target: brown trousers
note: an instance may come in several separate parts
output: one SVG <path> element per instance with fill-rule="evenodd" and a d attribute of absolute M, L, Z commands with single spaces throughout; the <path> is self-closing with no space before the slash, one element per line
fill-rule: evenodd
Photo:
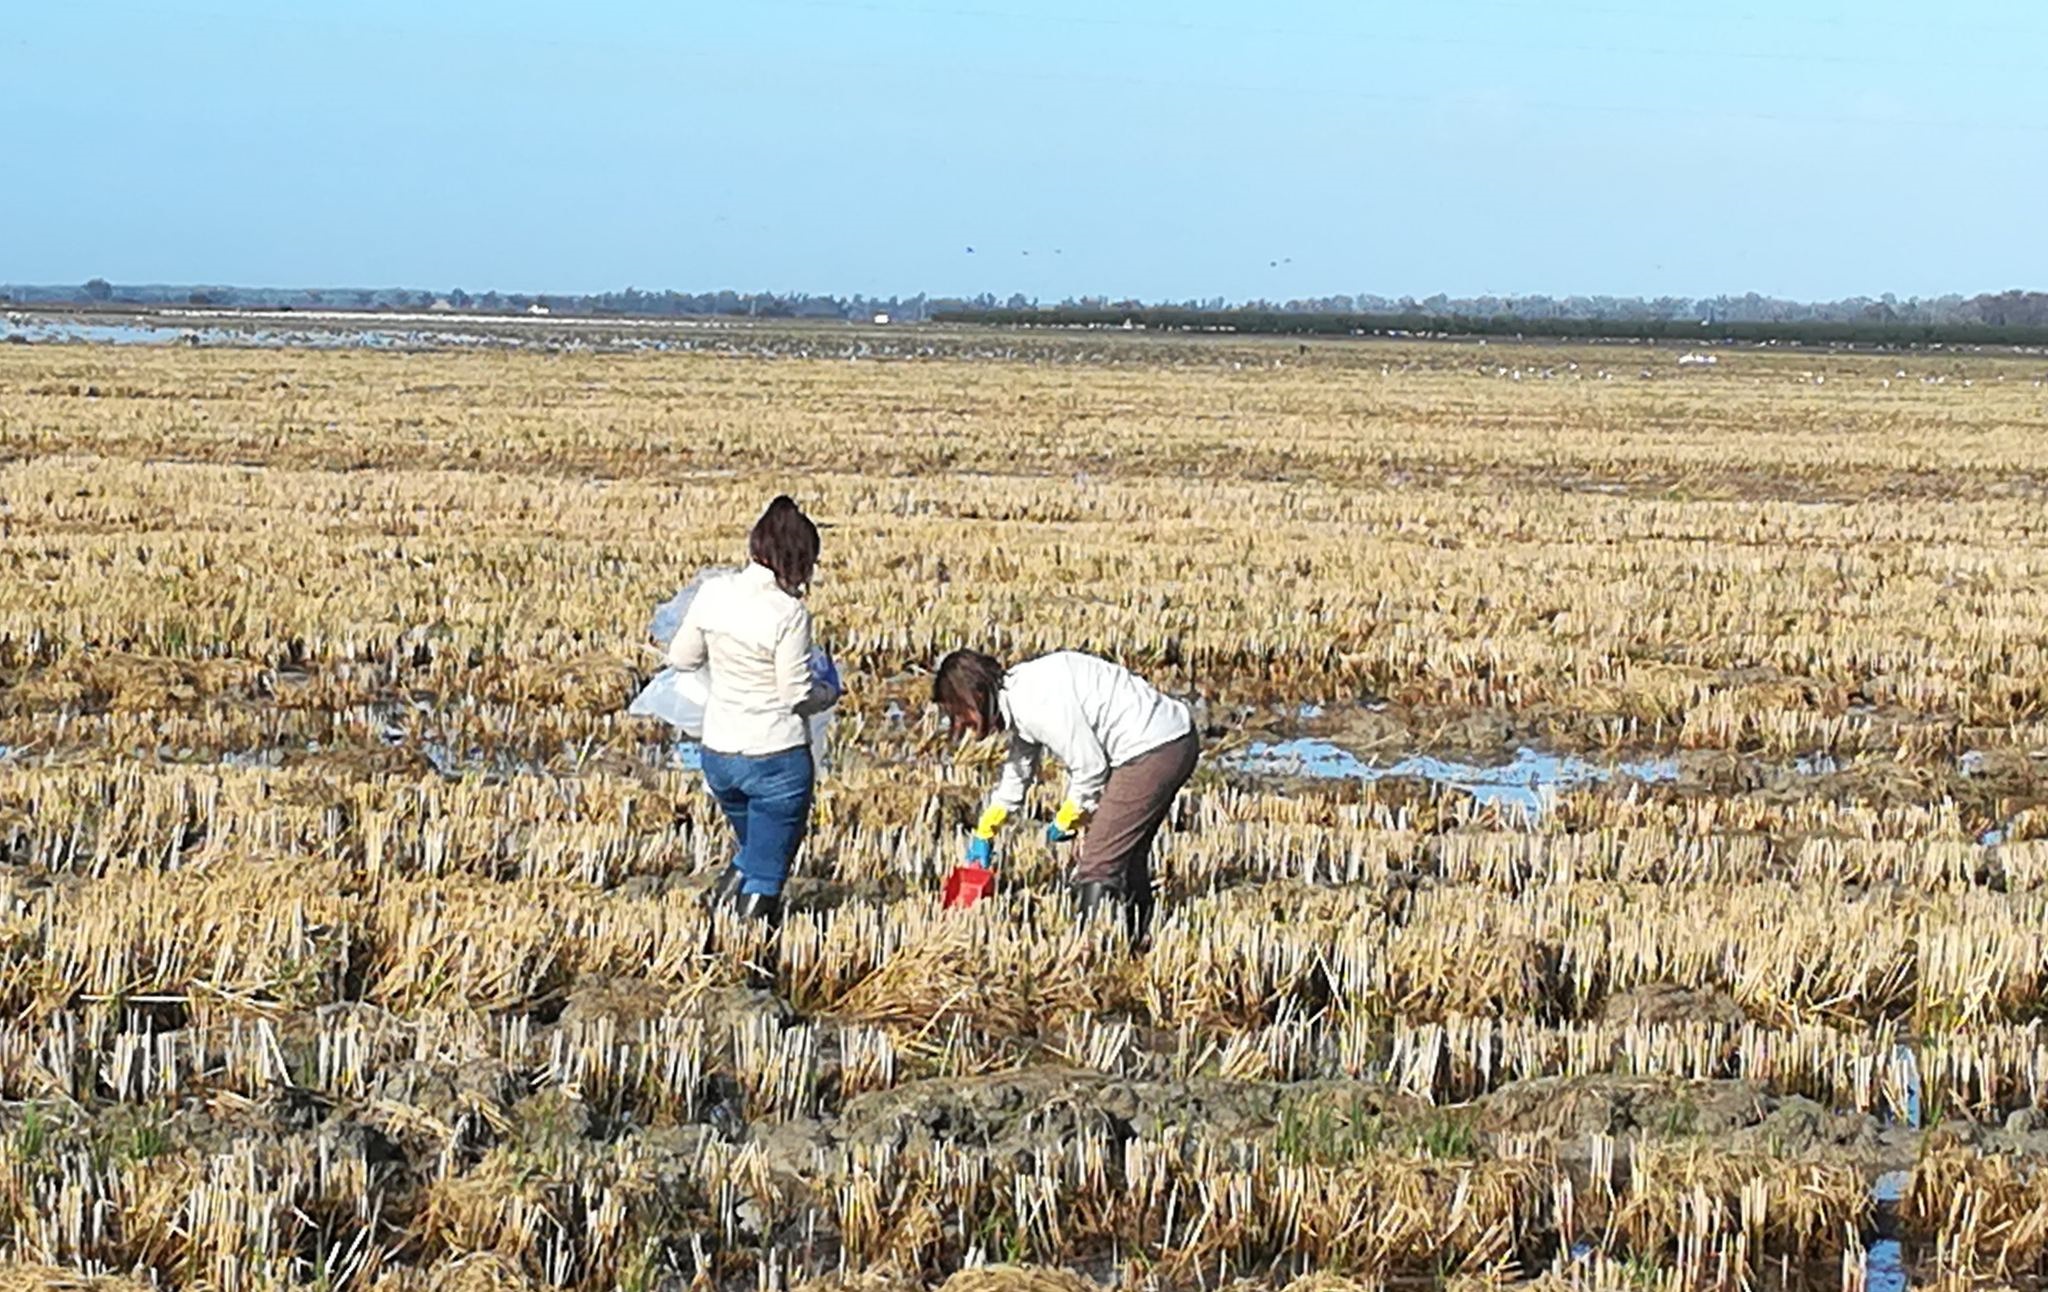
<path fill-rule="evenodd" d="M 1118 887 L 1127 899 L 1138 900 L 1150 897 L 1150 852 L 1178 792 L 1194 771 L 1200 746 L 1199 734 L 1191 730 L 1187 735 L 1112 770 L 1097 807 L 1080 841 L 1075 873 L 1075 883 L 1105 883 Z"/>

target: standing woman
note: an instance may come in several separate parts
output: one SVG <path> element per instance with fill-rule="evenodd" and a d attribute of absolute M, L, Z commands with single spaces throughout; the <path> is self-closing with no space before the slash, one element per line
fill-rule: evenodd
<path fill-rule="evenodd" d="M 709 664 L 709 696 L 703 717 L 703 775 L 734 831 L 737 857 L 714 889 L 714 902 L 730 902 L 743 917 L 779 923 L 789 867 L 803 840 L 813 800 L 814 770 L 806 719 L 837 702 L 837 688 L 811 670 L 812 624 L 804 599 L 820 552 L 819 530 L 788 496 L 777 496 L 755 524 L 749 538 L 750 565 L 742 571 L 708 581 L 699 590 L 669 648 L 668 664 L 685 672 Z"/>
<path fill-rule="evenodd" d="M 1067 769 L 1065 798 L 1046 834 L 1052 843 L 1070 842 L 1081 831 L 1074 877 L 1078 904 L 1085 913 L 1109 905 L 1120 905 L 1134 945 L 1142 946 L 1148 936 L 1152 906 L 1150 850 L 1176 796 L 1195 768 L 1200 744 L 1189 709 L 1117 664 L 1079 652 L 1056 652 L 1005 670 L 995 658 L 972 651 L 956 651 L 942 660 L 934 681 L 934 699 L 959 730 L 981 738 L 1001 730 L 1009 735 L 1009 748 L 999 781 L 979 821 L 969 847 L 969 862 L 986 865 L 992 856 L 994 835 L 1022 806 L 1047 750 Z"/>

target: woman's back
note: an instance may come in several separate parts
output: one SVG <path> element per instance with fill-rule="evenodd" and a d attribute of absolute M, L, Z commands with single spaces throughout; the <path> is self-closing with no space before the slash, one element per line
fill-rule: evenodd
<path fill-rule="evenodd" d="M 1035 743 L 1050 741 L 1057 749 L 1074 742 L 1070 736 L 1061 739 L 1077 718 L 1085 724 L 1113 766 L 1126 763 L 1192 731 L 1192 717 L 1186 705 L 1157 691 L 1149 682 L 1116 663 L 1082 652 L 1056 651 L 1012 667 L 1005 677 L 1005 693 L 1010 704 L 1011 721 L 1023 728 L 1023 734 Z"/>
<path fill-rule="evenodd" d="M 740 572 L 706 583 L 692 603 L 671 654 L 671 662 L 690 667 L 698 655 L 709 662 L 710 683 L 703 730 L 704 748 L 721 753 L 758 757 L 806 745 L 809 733 L 798 709 L 812 693 L 809 666 L 811 639 L 810 614 L 801 600 L 781 590 L 772 571 L 755 563 Z"/>

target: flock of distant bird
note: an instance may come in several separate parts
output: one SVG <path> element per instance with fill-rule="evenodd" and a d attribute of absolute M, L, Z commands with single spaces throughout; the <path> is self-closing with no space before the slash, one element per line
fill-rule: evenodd
<path fill-rule="evenodd" d="M 1293 262 L 1291 257 L 1283 258 L 1269 261 L 1269 268 L 1276 268 Z M 964 247 L 965 254 L 977 254 L 977 248 L 971 245 Z M 1027 249 L 1019 251 L 1021 255 L 1027 257 L 1033 253 Z M 1057 255 L 1062 255 L 1064 250 L 1056 248 L 1050 254 Z"/>

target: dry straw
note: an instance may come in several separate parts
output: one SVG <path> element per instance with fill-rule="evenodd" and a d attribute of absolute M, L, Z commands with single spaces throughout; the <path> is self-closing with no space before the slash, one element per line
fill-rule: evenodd
<path fill-rule="evenodd" d="M 2048 468 L 2033 358 L 1724 353 L 1710 368 L 1657 349 L 1381 345 L 917 333 L 908 341 L 748 328 L 691 355 L 389 354 L 0 346 L 0 1005 L 0 1250 L 6 1286 L 719 1287 L 1046 1292 L 1194 1286 L 1349 1292 L 1427 1276 L 1464 1289 L 1754 1287 L 1799 1269 L 1866 1285 L 1870 1163 L 1818 1140 L 1774 1154 L 1621 1119 L 1622 1092 L 1737 1080 L 1756 1104 L 1801 1095 L 1848 1116 L 2000 1119 L 2046 1105 L 2048 823 L 2037 752 L 2048 747 L 2048 564 L 2027 482 Z M 739 521 L 792 479 L 831 528 L 812 608 L 852 687 L 781 937 L 701 909 L 729 829 L 655 729 L 621 712 L 647 670 L 640 616 L 697 567 L 735 558 Z M 1074 916 L 1057 854 L 1015 839 L 996 900 L 949 914 L 934 899 L 990 774 L 988 749 L 952 753 L 927 701 L 931 660 L 965 642 L 1014 658 L 1076 644 L 1124 660 L 1195 702 L 1211 751 L 1157 849 L 1160 913 L 1149 954 Z M 1586 784 L 1533 820 L 1415 780 L 1331 785 L 1251 777 L 1229 755 L 1306 728 L 1368 755 L 1508 756 L 1520 744 L 1676 759 L 1677 782 Z M 2038 1272 L 2044 1232 L 2038 1182 L 2018 1160 L 1952 1145 L 1920 1163 L 1902 1214 L 1939 1287 Z M 1005 1080 L 1092 1094 L 1004 1119 L 969 1098 Z"/>

